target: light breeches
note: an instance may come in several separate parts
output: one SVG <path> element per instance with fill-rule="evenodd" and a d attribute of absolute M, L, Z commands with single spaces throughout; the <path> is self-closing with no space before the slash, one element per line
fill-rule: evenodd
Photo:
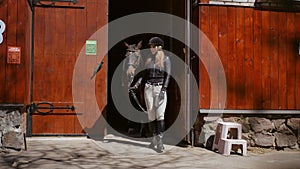
<path fill-rule="evenodd" d="M 150 121 L 157 120 L 164 120 L 165 111 L 167 102 L 167 96 L 166 92 L 163 100 L 159 100 L 159 97 L 158 97 L 162 87 L 162 85 L 156 85 L 146 84 L 145 87 L 144 93 L 145 101 L 147 109 L 148 114 L 148 118 Z"/>

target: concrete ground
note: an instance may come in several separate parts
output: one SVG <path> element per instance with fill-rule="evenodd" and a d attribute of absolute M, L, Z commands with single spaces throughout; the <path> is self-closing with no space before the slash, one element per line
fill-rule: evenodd
<path fill-rule="evenodd" d="M 27 150 L 17 151 L 12 150 L 0 152 L 0 169 L 17 168 L 61 169 L 70 168 L 70 169 L 121 168 L 183 168 L 216 169 L 220 168 L 225 169 L 300 169 L 300 151 L 296 150 L 290 151 L 285 151 L 265 150 L 259 151 L 252 149 L 248 149 L 247 157 L 239 154 L 233 154 L 229 156 L 224 156 L 206 149 L 197 147 L 188 147 L 186 148 L 175 146 L 166 145 L 166 151 L 160 154 L 146 146 L 150 143 L 143 141 L 139 141 L 111 135 L 107 135 L 103 141 L 97 141 L 83 137 L 35 137 L 27 138 Z"/>

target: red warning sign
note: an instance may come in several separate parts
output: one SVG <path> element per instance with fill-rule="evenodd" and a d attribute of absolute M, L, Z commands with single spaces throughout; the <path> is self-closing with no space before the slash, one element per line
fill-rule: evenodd
<path fill-rule="evenodd" d="M 10 64 L 20 64 L 21 62 L 21 47 L 16 47 L 8 46 L 7 59 L 7 63 Z"/>

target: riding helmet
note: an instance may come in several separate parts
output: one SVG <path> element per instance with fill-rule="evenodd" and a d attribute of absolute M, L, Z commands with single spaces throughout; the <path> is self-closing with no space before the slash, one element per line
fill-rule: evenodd
<path fill-rule="evenodd" d="M 163 48 L 164 44 L 164 43 L 162 39 L 158 37 L 152 37 L 149 41 L 148 45 L 149 43 L 149 45 L 162 46 Z"/>

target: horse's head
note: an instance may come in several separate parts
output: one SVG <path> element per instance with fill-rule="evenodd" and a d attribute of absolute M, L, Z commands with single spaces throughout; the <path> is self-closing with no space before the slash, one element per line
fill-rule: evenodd
<path fill-rule="evenodd" d="M 127 48 L 126 57 L 127 57 L 131 55 L 136 55 L 140 54 L 140 49 L 142 45 L 142 41 L 141 41 L 136 45 L 137 44 L 132 44 L 130 45 L 125 42 L 124 43 Z"/>
<path fill-rule="evenodd" d="M 139 66 L 140 62 L 140 60 L 141 54 L 140 49 L 142 45 L 142 41 L 140 41 L 137 45 L 135 44 L 130 45 L 125 42 L 124 43 L 127 48 L 127 51 L 125 55 L 126 56 L 128 68 L 126 72 L 127 72 L 127 75 L 132 76 L 134 75 L 135 71 L 135 69 Z"/>

